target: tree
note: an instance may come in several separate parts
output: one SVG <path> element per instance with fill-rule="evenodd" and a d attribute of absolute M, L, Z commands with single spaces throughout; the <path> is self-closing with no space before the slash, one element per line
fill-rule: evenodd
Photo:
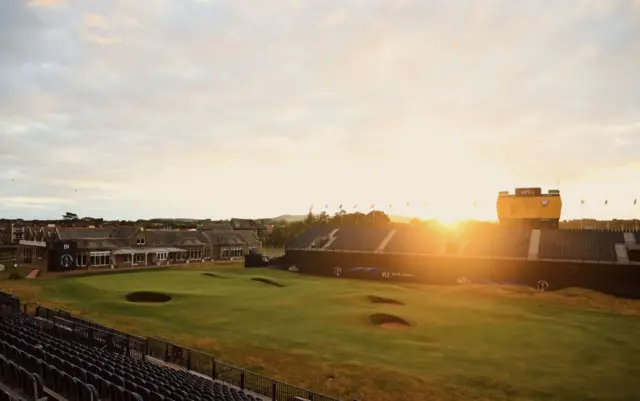
<path fill-rule="evenodd" d="M 77 214 L 69 212 L 67 212 L 61 217 L 66 221 L 71 221 L 78 220 L 79 218 Z"/>

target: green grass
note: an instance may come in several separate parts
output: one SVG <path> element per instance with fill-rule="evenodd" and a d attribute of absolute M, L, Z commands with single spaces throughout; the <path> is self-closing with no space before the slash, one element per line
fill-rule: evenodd
<path fill-rule="evenodd" d="M 61 307 L 101 323 L 137 334 L 162 337 L 177 343 L 212 353 L 221 360 L 301 386 L 347 399 L 386 400 L 637 400 L 640 393 L 640 326 L 638 301 L 618 300 L 598 294 L 581 291 L 542 294 L 523 289 L 476 286 L 436 286 L 404 285 L 306 276 L 268 270 L 227 267 L 214 270 L 226 279 L 204 276 L 205 269 L 175 269 L 163 271 L 1 283 L 23 298 L 56 307 Z M 126 293 L 145 290 L 170 293 L 174 298 L 165 305 L 132 304 L 124 300 Z M 368 315 L 379 312 L 395 314 L 413 323 L 407 330 L 389 330 L 370 325 Z M 405 306 L 368 303 L 367 294 L 400 300 Z M 265 277 L 285 285 L 281 288 L 254 281 L 252 277 Z"/>

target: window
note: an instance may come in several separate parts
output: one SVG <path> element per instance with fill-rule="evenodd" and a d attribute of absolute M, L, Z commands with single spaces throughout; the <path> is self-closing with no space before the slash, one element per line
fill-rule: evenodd
<path fill-rule="evenodd" d="M 133 259 L 133 255 L 131 254 L 124 254 L 124 263 L 132 263 Z"/>
<path fill-rule="evenodd" d="M 89 261 L 91 266 L 100 266 L 109 265 L 110 263 L 110 252 L 106 251 L 104 252 L 94 252 L 90 253 L 90 261 Z"/>
<path fill-rule="evenodd" d="M 143 236 L 138 236 L 136 242 L 136 243 L 138 246 L 145 245 L 145 237 Z"/>
<path fill-rule="evenodd" d="M 166 252 L 159 252 L 161 253 L 157 253 L 157 260 L 162 261 L 163 261 L 167 260 L 168 256 L 168 253 Z"/>
<path fill-rule="evenodd" d="M 182 252 L 178 252 L 176 253 L 175 254 L 175 260 L 185 260 L 186 257 L 184 253 Z"/>
<path fill-rule="evenodd" d="M 249 248 L 249 252 L 252 253 L 259 253 L 259 246 L 255 245 L 250 245 Z"/>
<path fill-rule="evenodd" d="M 205 248 L 204 253 L 204 258 L 209 258 L 210 256 L 210 252 L 209 248 Z"/>
<path fill-rule="evenodd" d="M 77 261 L 76 265 L 81 267 L 86 266 L 86 255 L 84 254 L 78 254 L 77 257 Z"/>
<path fill-rule="evenodd" d="M 222 247 L 221 250 L 221 257 L 224 258 L 228 258 L 241 257 L 244 255 L 244 251 L 243 247 L 237 246 L 233 246 L 235 247 Z"/>
<path fill-rule="evenodd" d="M 187 253 L 188 259 L 192 260 L 195 259 L 202 259 L 202 250 L 198 249 L 190 249 Z"/>
<path fill-rule="evenodd" d="M 134 259 L 135 263 L 144 263 L 145 261 L 145 254 L 138 253 L 140 254 L 134 254 Z"/>

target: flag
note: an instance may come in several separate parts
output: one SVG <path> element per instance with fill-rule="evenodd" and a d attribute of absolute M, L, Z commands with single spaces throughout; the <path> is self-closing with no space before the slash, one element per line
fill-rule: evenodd
<path fill-rule="evenodd" d="M 374 209 L 375 205 L 373 204 L 371 204 L 370 207 L 370 209 Z"/>
<path fill-rule="evenodd" d="M 608 205 L 608 200 L 605 200 L 604 204 L 605 206 Z"/>
<path fill-rule="evenodd" d="M 636 205 L 637 205 L 637 199 L 634 199 L 634 200 L 633 204 Z"/>
<path fill-rule="evenodd" d="M 428 207 L 429 203 L 428 202 L 424 202 L 423 205 L 424 207 Z"/>
<path fill-rule="evenodd" d="M 313 209 L 314 205 L 312 203 L 309 208 L 309 213 L 311 213 Z"/>
<path fill-rule="evenodd" d="M 477 203 L 475 200 L 472 204 L 472 205 L 474 208 L 477 207 Z"/>
<path fill-rule="evenodd" d="M 408 202 L 406 202 L 406 207 L 409 207 L 410 203 Z"/>
<path fill-rule="evenodd" d="M 392 208 L 392 204 L 389 204 L 389 210 L 393 209 Z"/>
<path fill-rule="evenodd" d="M 581 200 L 581 205 L 584 205 L 585 204 L 585 200 Z"/>
<path fill-rule="evenodd" d="M 339 207 L 340 210 L 344 209 L 343 208 L 343 204 L 340 204 Z"/>
<path fill-rule="evenodd" d="M 325 206 L 325 210 L 329 208 L 327 207 L 330 205 L 326 204 Z"/>
<path fill-rule="evenodd" d="M 359 208 L 358 207 L 358 204 L 356 204 L 352 207 L 355 209 Z"/>

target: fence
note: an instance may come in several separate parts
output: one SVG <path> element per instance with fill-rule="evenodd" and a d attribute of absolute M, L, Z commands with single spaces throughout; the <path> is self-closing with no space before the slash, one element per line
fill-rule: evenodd
<path fill-rule="evenodd" d="M 139 359 L 150 357 L 243 389 L 265 397 L 273 401 L 293 401 L 297 399 L 316 401 L 340 401 L 337 399 L 285 383 L 215 360 L 214 356 L 174 344 L 164 340 L 149 337 L 145 338 L 130 335 L 85 319 L 73 316 L 68 311 L 52 309 L 36 304 L 30 303 L 21 305 L 16 297 L 0 292 L 0 305 L 6 305 L 38 318 L 43 330 L 55 332 L 57 336 L 89 345 L 108 349 L 113 352 L 121 353 Z"/>
<path fill-rule="evenodd" d="M 294 400 L 296 396 L 307 400 L 318 401 L 337 401 L 337 399 L 274 380 L 256 373 L 252 372 L 217 361 L 213 356 L 193 349 L 185 348 L 157 338 L 147 338 L 147 355 L 155 359 L 181 367 L 260 395 L 275 401 L 285 401 Z"/>

